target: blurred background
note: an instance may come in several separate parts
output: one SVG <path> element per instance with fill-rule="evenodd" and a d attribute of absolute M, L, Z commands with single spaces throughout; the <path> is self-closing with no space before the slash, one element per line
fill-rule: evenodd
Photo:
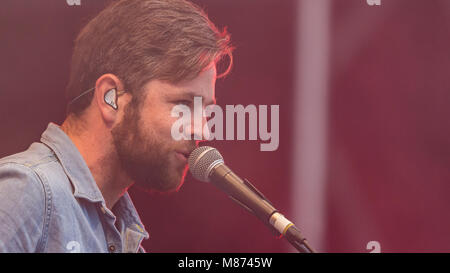
<path fill-rule="evenodd" d="M 221 28 L 227 26 L 235 46 L 235 65 L 231 75 L 217 82 L 216 91 L 218 105 L 280 105 L 280 144 L 275 152 L 260 152 L 261 141 L 214 141 L 208 144 L 219 149 L 228 165 L 239 175 L 250 180 L 280 210 L 300 228 L 313 247 L 322 252 L 370 252 L 373 246 L 382 252 L 450 252 L 450 53 L 450 0 L 381 0 L 379 5 L 370 5 L 364 0 L 195 0 L 209 15 L 212 21 Z M 32 142 L 37 141 L 49 122 L 61 124 L 65 117 L 65 88 L 68 82 L 70 58 L 74 39 L 80 29 L 110 1 L 79 0 L 81 5 L 69 6 L 65 0 L 2 0 L 0 11 L 0 157 L 25 150 Z M 211 185 L 196 181 L 189 175 L 180 192 L 173 194 L 148 194 L 131 187 L 130 193 L 151 238 L 142 244 L 148 252 L 295 252 L 286 241 L 278 239 L 260 222 Z"/>

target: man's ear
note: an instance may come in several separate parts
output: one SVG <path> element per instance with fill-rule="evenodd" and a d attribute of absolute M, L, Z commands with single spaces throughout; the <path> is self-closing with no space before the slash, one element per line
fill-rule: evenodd
<path fill-rule="evenodd" d="M 94 96 L 94 100 L 107 127 L 111 127 L 117 121 L 119 116 L 118 97 L 118 91 L 124 89 L 119 79 L 115 75 L 111 74 L 105 74 L 97 79 L 96 84 Z"/>

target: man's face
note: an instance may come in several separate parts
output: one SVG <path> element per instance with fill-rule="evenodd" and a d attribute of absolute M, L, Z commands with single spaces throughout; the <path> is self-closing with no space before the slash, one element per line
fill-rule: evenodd
<path fill-rule="evenodd" d="M 170 116 L 174 106 L 184 104 L 190 107 L 193 115 L 194 95 L 203 97 L 203 108 L 210 104 L 215 103 L 215 90 L 216 70 L 213 66 L 199 74 L 197 78 L 174 85 L 169 83 L 156 80 L 149 81 L 144 87 L 143 100 L 137 108 L 137 101 L 132 101 L 126 105 L 123 119 L 112 131 L 113 141 L 123 168 L 138 186 L 146 190 L 153 190 L 163 192 L 178 190 L 182 185 L 188 168 L 187 159 L 190 153 L 197 145 L 195 140 L 187 140 L 175 141 L 171 135 L 171 126 L 178 118 Z M 203 132 L 195 132 L 194 126 L 191 126 L 193 132 L 201 136 Z"/>

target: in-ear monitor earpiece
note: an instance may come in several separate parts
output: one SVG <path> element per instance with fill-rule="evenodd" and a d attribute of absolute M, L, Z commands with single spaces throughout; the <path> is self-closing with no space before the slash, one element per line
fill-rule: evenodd
<path fill-rule="evenodd" d="M 105 93 L 104 97 L 104 101 L 114 109 L 116 110 L 118 109 L 117 100 L 117 90 L 114 88 L 112 88 Z"/>

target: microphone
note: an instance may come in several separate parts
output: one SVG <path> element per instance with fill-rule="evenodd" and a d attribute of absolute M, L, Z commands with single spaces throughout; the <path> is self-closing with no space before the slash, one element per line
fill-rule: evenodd
<path fill-rule="evenodd" d="M 204 182 L 210 182 L 230 196 L 230 198 L 256 216 L 273 231 L 280 235 L 285 237 L 299 252 L 310 253 L 314 253 L 314 251 L 309 245 L 306 240 L 292 222 L 287 219 L 275 209 L 269 200 L 260 192 L 246 179 L 242 180 L 224 164 L 223 158 L 217 149 L 207 146 L 203 146 L 195 149 L 190 155 L 188 159 L 188 163 L 190 171 L 194 178 Z"/>

